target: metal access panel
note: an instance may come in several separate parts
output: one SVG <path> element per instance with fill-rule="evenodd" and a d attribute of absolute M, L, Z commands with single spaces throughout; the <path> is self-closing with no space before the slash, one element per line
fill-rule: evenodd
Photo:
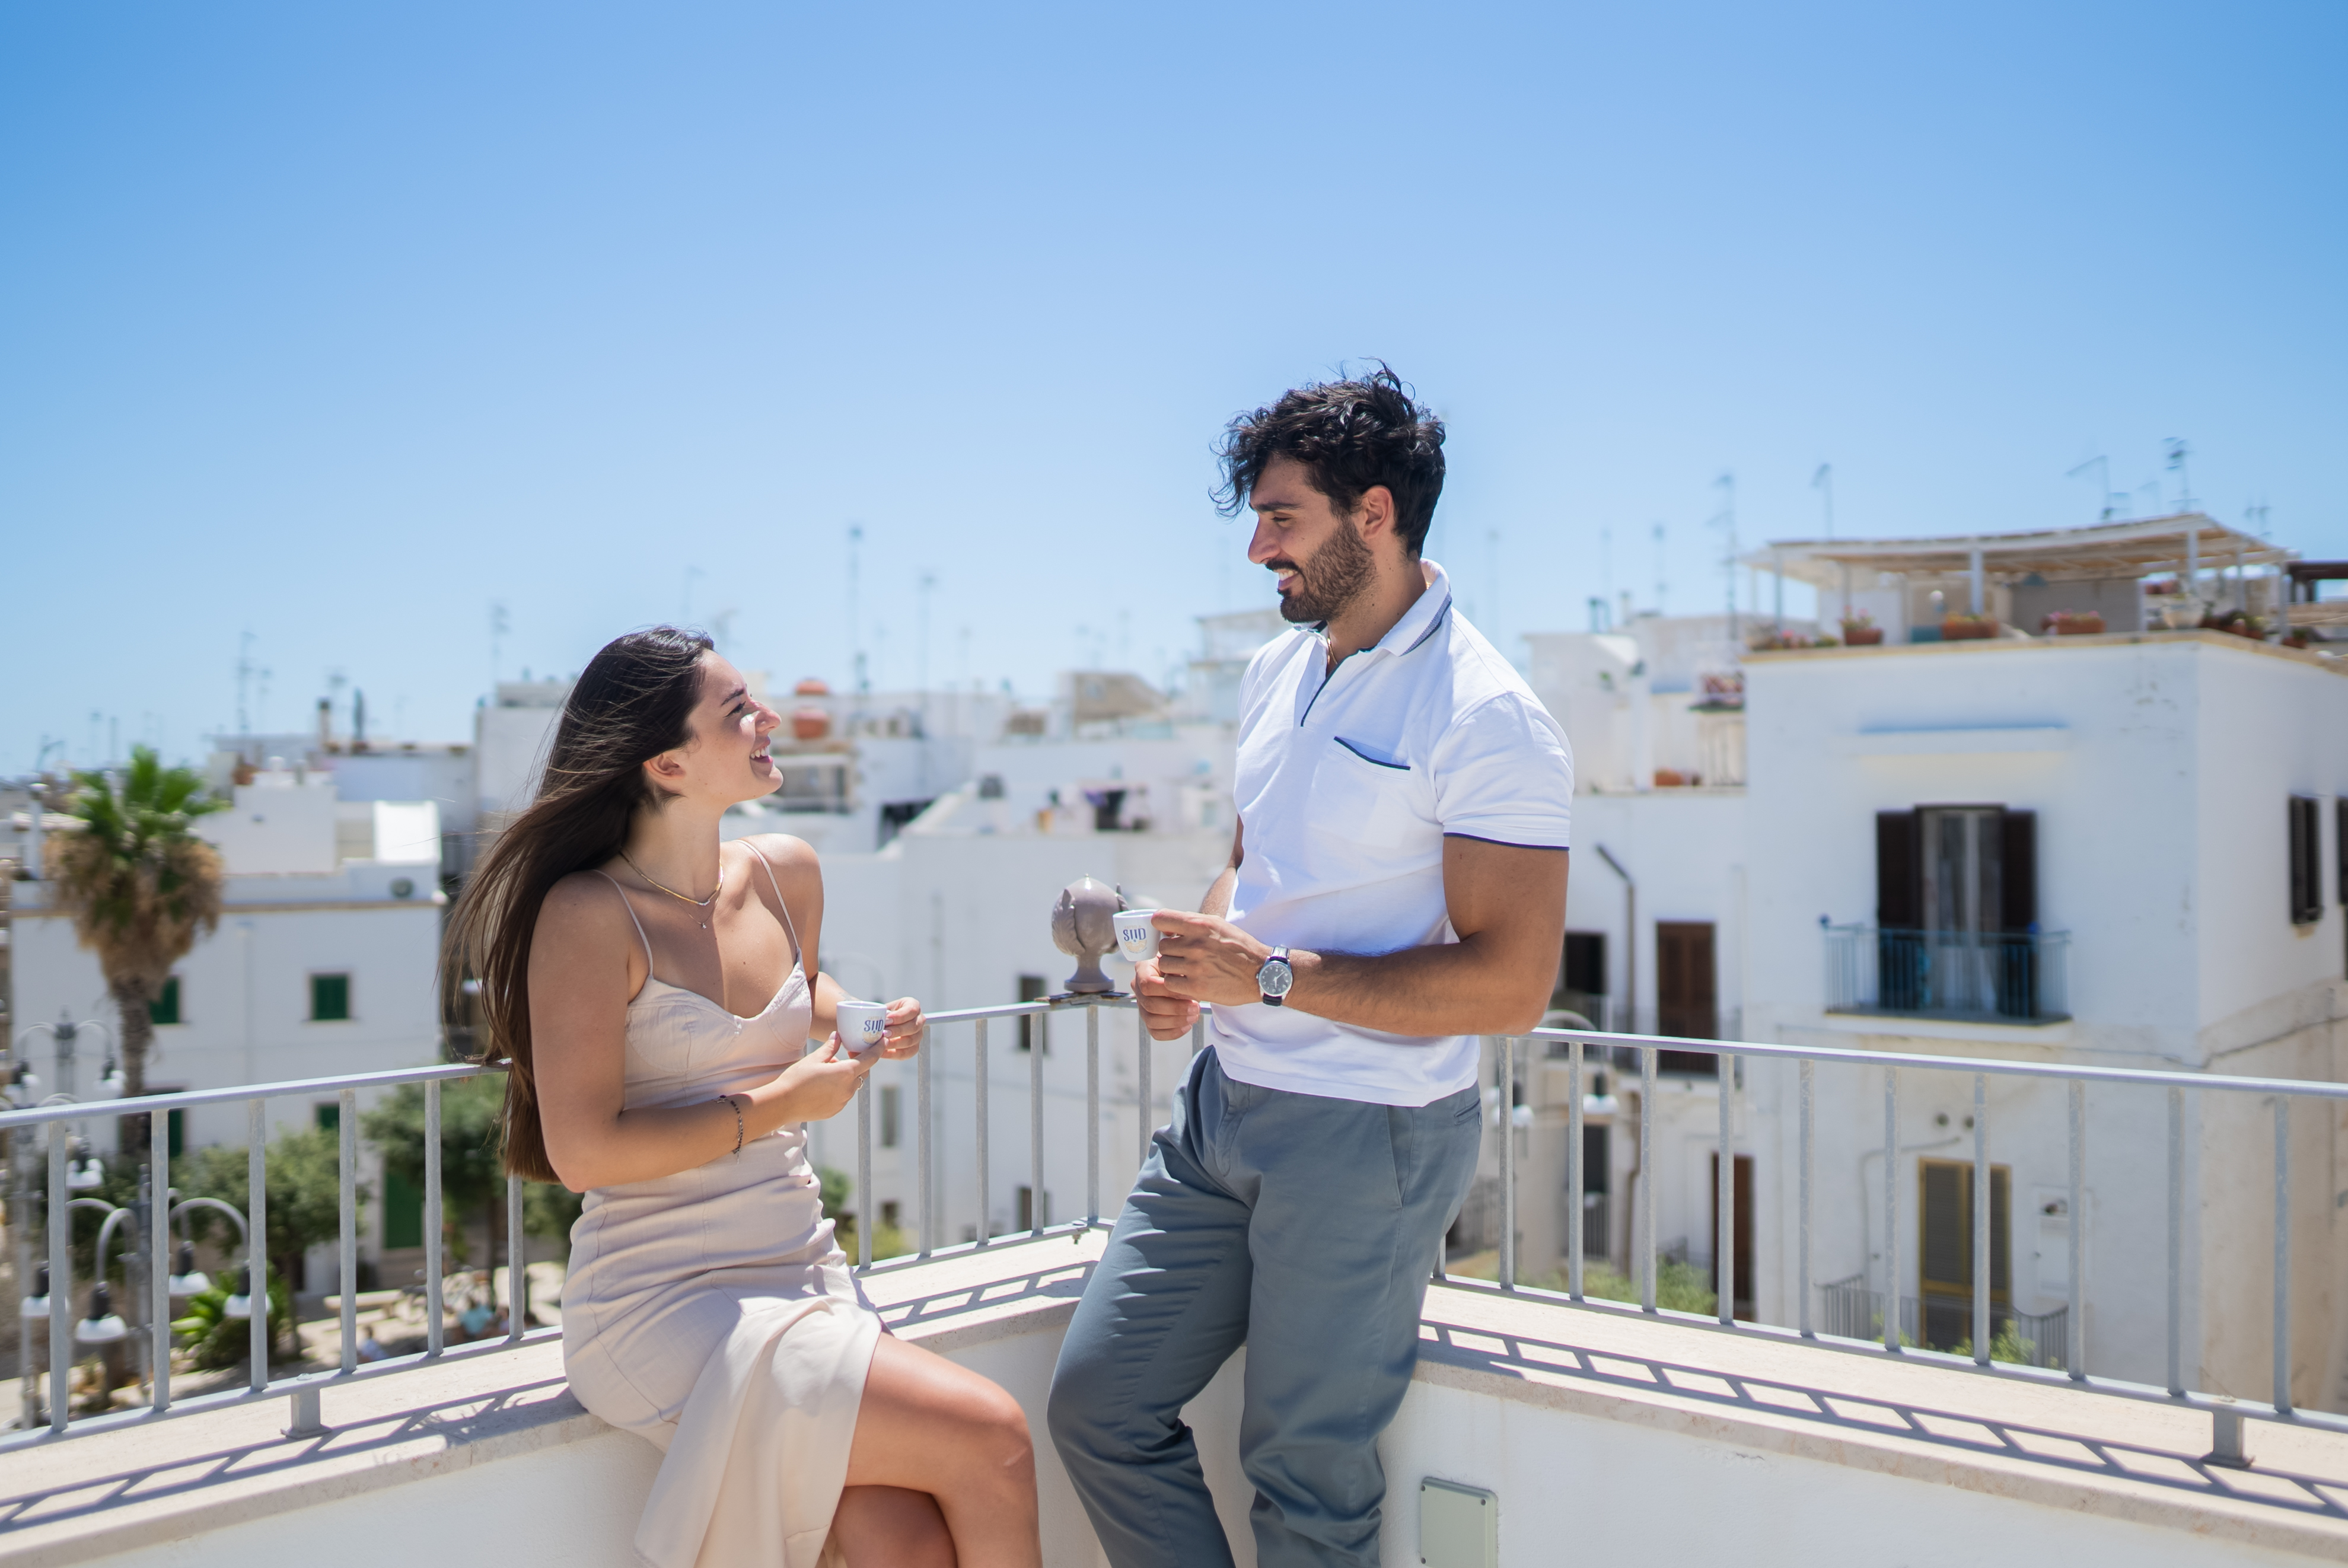
<path fill-rule="evenodd" d="M 1427 1568 L 1498 1568 L 1497 1496 L 1491 1491 L 1432 1478 L 1422 1479 L 1419 1495 L 1419 1561 Z"/>

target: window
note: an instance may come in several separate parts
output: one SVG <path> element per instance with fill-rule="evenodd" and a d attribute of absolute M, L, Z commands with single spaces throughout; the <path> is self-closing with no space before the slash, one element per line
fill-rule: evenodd
<path fill-rule="evenodd" d="M 880 1222 L 882 1227 L 889 1230 L 901 1229 L 901 1206 L 896 1201 L 885 1201 L 880 1205 Z"/>
<path fill-rule="evenodd" d="M 894 1086 L 883 1086 L 880 1092 L 880 1143 L 882 1148 L 895 1148 L 899 1145 L 900 1133 L 901 1089 Z"/>
<path fill-rule="evenodd" d="M 396 1172 L 386 1168 L 383 1173 L 384 1225 L 381 1243 L 385 1249 L 420 1248 L 424 1243 L 422 1192 Z"/>
<path fill-rule="evenodd" d="M 2294 796 L 2289 799 L 2289 832 L 2291 921 L 2294 924 L 2312 924 L 2322 918 L 2320 820 L 2318 802 L 2311 797 Z"/>
<path fill-rule="evenodd" d="M 1920 1161 L 1920 1244 L 1919 1276 L 1923 1336 L 1929 1347 L 1946 1349 L 1971 1339 L 1971 1305 L 1973 1284 L 1973 1167 L 1970 1161 L 1923 1160 Z M 1991 1167 L 1990 1295 L 1993 1306 L 2009 1307 L 2011 1301 L 2010 1260 L 2011 1179 L 2008 1166 Z M 1994 1319 L 2004 1319 L 2007 1312 L 1993 1313 Z"/>
<path fill-rule="evenodd" d="M 1658 1033 L 1689 1038 L 1718 1038 L 1715 925 L 1708 922 L 1660 922 L 1656 923 Z M 1663 1050 L 1658 1053 L 1658 1071 L 1694 1076 L 1715 1076 L 1718 1059 L 1706 1053 Z"/>
<path fill-rule="evenodd" d="M 1611 1026 L 1606 1014 L 1607 973 L 1605 933 L 1568 931 L 1565 934 L 1558 981 L 1550 1002 L 1550 1010 L 1576 1012 L 1601 1029 Z"/>
<path fill-rule="evenodd" d="M 314 1103 L 314 1125 L 320 1130 L 329 1132 L 339 1132 L 339 1103 L 335 1101 Z"/>
<path fill-rule="evenodd" d="M 181 984 L 179 976 L 173 975 L 167 978 L 160 993 L 149 1006 L 150 1023 L 157 1026 L 180 1024 L 183 1022 L 181 1011 Z"/>
<path fill-rule="evenodd" d="M 350 977 L 349 974 L 314 974 L 310 976 L 310 1021 L 347 1021 L 351 1018 Z"/>
<path fill-rule="evenodd" d="M 1018 1019 L 1017 1050 L 1028 1051 L 1039 1041 L 1048 1055 L 1048 1034 L 1043 1016 L 1036 1015 L 1023 1015 Z M 1042 1000 L 1047 994 L 1045 976 L 1023 974 L 1017 977 L 1017 1001 L 1024 1003 Z"/>
<path fill-rule="evenodd" d="M 1754 1314 L 1754 1218 L 1753 1157 L 1735 1155 L 1731 1174 L 1734 1261 L 1731 1304 L 1734 1316 L 1752 1320 Z M 1718 1193 L 1719 1155 L 1715 1150 L 1710 1158 L 1710 1235 L 1717 1240 L 1719 1211 Z M 1717 1294 L 1721 1284 L 1720 1260 L 1715 1256 L 1712 1267 L 1712 1282 Z"/>
<path fill-rule="evenodd" d="M 1048 1226 L 1051 1222 L 1051 1200 L 1047 1190 L 1043 1195 L 1039 1215 L 1032 1187 L 1022 1184 L 1015 1188 L 1015 1231 L 1030 1231 Z"/>

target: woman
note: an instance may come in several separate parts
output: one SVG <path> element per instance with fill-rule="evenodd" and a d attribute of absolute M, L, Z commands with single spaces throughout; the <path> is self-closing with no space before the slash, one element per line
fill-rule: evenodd
<path fill-rule="evenodd" d="M 489 1056 L 510 1060 L 502 1128 L 508 1170 L 586 1193 L 563 1300 L 565 1364 L 572 1387 L 586 1408 L 666 1450 L 635 1544 L 655 1568 L 828 1563 L 1033 1568 L 1040 1562 L 1032 1443 L 1020 1407 L 989 1380 L 885 1335 L 848 1273 L 805 1153 L 803 1122 L 838 1114 L 870 1069 L 831 1033 L 843 991 L 812 967 L 824 907 L 817 855 L 781 834 L 721 843 L 724 811 L 778 787 L 767 738 L 779 721 L 704 637 L 664 627 L 615 639 L 592 660 L 566 702 L 535 801 L 489 850 L 451 921 L 443 984 L 453 1008 L 467 974 L 479 976 Z M 911 1056 L 924 1029 L 918 1002 L 891 1003 L 882 1057 Z"/>

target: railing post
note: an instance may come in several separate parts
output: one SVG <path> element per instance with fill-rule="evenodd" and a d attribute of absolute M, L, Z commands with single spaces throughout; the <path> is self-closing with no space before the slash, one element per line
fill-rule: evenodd
<path fill-rule="evenodd" d="M 509 1342 L 520 1341 L 525 1330 L 528 1311 L 527 1244 L 523 1179 L 510 1174 L 507 1179 L 507 1264 L 509 1275 Z"/>
<path fill-rule="evenodd" d="M 1736 1058 L 1721 1054 L 1715 1057 L 1718 1152 L 1715 1175 L 1715 1276 L 1717 1321 L 1724 1326 L 1734 1326 L 1735 1251 L 1734 1226 L 1734 1074 Z"/>
<path fill-rule="evenodd" d="M 1152 1043 L 1146 1018 L 1137 1005 L 1135 1012 L 1138 1049 L 1138 1171 L 1146 1165 L 1150 1153 L 1153 1113 Z"/>
<path fill-rule="evenodd" d="M 149 1209 L 150 1411 L 159 1415 L 170 1408 L 170 1191 L 169 1183 L 169 1113 L 149 1116 L 150 1170 Z M 29 1378 L 29 1368 L 23 1368 L 19 1374 Z"/>
<path fill-rule="evenodd" d="M 932 1212 L 937 1193 L 933 1177 L 931 1053 L 925 1039 L 916 1057 L 917 1116 L 919 1123 L 916 1144 L 918 1178 L 920 1184 L 920 1229 L 918 1256 L 925 1260 L 931 1255 L 936 1241 Z"/>
<path fill-rule="evenodd" d="M 425 1157 L 423 1221 L 425 1234 L 425 1286 L 427 1324 L 427 1357 L 439 1356 L 445 1349 L 444 1296 L 445 1271 L 445 1218 L 443 1209 L 441 1145 L 441 1083 L 435 1079 L 425 1082 Z"/>
<path fill-rule="evenodd" d="M 356 1207 L 356 1097 L 354 1088 L 340 1089 L 337 1103 L 338 1156 L 338 1225 L 340 1371 L 347 1376 L 357 1367 L 356 1335 L 357 1224 Z"/>
<path fill-rule="evenodd" d="M 1052 1015 L 1048 1007 L 1030 1015 L 1030 1130 L 1031 1152 L 1030 1235 L 1040 1236 L 1044 1233 L 1045 1207 L 1043 1062 L 1047 1051 Z"/>
<path fill-rule="evenodd" d="M 1815 1155 L 1814 1061 L 1804 1057 L 1799 1063 L 1798 1187 L 1799 1191 L 1797 1288 L 1799 1298 L 1799 1332 L 1803 1338 L 1816 1338 L 1812 1314 L 1813 1272 L 1811 1243 Z"/>
<path fill-rule="evenodd" d="M 72 1137 L 70 1124 L 58 1119 L 48 1124 L 47 1237 L 50 1273 L 48 1332 L 49 1350 L 46 1381 L 50 1428 L 53 1433 L 64 1433 L 70 1417 L 73 1302 L 67 1154 Z"/>
<path fill-rule="evenodd" d="M 1885 1217 L 1885 1289 L 1882 1298 L 1882 1337 L 1886 1351 L 1897 1354 L 1902 1348 L 1900 1324 L 1900 1300 L 1898 1236 L 1899 1220 L 1898 1190 L 1898 1070 L 1887 1066 L 1884 1096 L 1885 1154 L 1884 1197 Z"/>
<path fill-rule="evenodd" d="M 1494 1048 L 1499 1080 L 1499 1111 L 1501 1212 L 1501 1233 L 1499 1240 L 1498 1283 L 1503 1291 L 1514 1291 L 1517 1284 L 1517 1190 L 1515 1166 L 1514 1132 L 1516 1037 L 1486 1037 Z"/>
<path fill-rule="evenodd" d="M 1974 1074 L 1972 1208 L 1972 1336 L 1975 1364 L 1990 1367 L 1992 1344 L 1990 1325 L 1992 1181 L 1987 1148 L 1986 1074 Z"/>
<path fill-rule="evenodd" d="M 2182 1397 L 2185 1391 L 2182 1361 L 2182 1271 L 2184 1097 L 2182 1088 L 2172 1086 L 2168 1090 L 2168 1274 L 2167 1331 L 2168 1392 L 2174 1397 Z"/>
<path fill-rule="evenodd" d="M 984 1248 L 991 1239 L 990 1155 L 988 1127 L 988 1019 L 982 1017 L 974 1021 L 974 1083 L 977 1221 L 974 1238 L 978 1247 Z"/>
<path fill-rule="evenodd" d="M 271 1332 L 268 1249 L 266 1226 L 265 1103 L 263 1099 L 248 1099 L 248 1189 L 247 1284 L 250 1307 L 250 1388 L 257 1394 L 266 1389 Z"/>
<path fill-rule="evenodd" d="M 1649 1314 L 1657 1313 L 1657 1259 L 1653 1127 L 1658 1055 L 1656 1047 L 1640 1047 L 1642 1087 L 1638 1129 L 1639 1175 L 1637 1253 L 1642 1274 L 1642 1310 Z"/>
<path fill-rule="evenodd" d="M 868 1072 L 856 1089 L 857 1139 L 858 1268 L 869 1268 L 872 1261 L 873 1233 L 878 1222 L 878 1208 L 871 1190 L 871 1113 L 870 1076 Z"/>
<path fill-rule="evenodd" d="M 1583 1042 L 1578 1038 L 1569 1042 L 1568 1060 L 1570 1087 L 1568 1114 L 1567 1284 L 1569 1298 L 1578 1302 L 1584 1300 L 1584 1255 L 1585 1241 L 1584 1098 L 1582 1083 Z"/>
<path fill-rule="evenodd" d="M 1099 1009 L 1097 1003 L 1086 1006 L 1086 1165 L 1087 1195 L 1086 1222 L 1088 1228 L 1098 1223 L 1099 1194 Z"/>
<path fill-rule="evenodd" d="M 2069 1237 L 2068 1243 L 2070 1272 L 2068 1306 L 2066 1315 L 2066 1372 L 2073 1381 L 2085 1380 L 2084 1290 L 2085 1216 L 2084 1203 L 2085 1121 L 2085 1080 L 2074 1079 L 2068 1081 Z"/>
<path fill-rule="evenodd" d="M 2272 1403 L 2279 1415 L 2289 1415 L 2293 1408 L 2291 1383 L 2291 1331 L 2290 1140 L 2290 1097 L 2278 1092 L 2274 1103 L 2274 1238 Z"/>

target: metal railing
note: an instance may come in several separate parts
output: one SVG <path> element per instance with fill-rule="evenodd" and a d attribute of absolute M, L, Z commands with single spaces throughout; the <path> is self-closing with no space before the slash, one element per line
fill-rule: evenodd
<path fill-rule="evenodd" d="M 1520 1037 L 1493 1037 L 1502 1128 L 1513 1120 L 1519 1046 L 1529 1039 L 1566 1043 L 1569 1064 L 1565 1293 L 1537 1289 L 1517 1281 L 1515 1137 L 1500 1139 L 1502 1221 L 1497 1283 L 1436 1276 L 1438 1284 L 1528 1295 L 1592 1310 L 1641 1313 L 1724 1332 L 1794 1339 L 1860 1354 L 1904 1357 L 1977 1372 L 2206 1411 L 2213 1420 L 2212 1463 L 2245 1464 L 2244 1418 L 2282 1420 L 2348 1433 L 2348 1417 L 2296 1408 L 2291 1390 L 2291 1107 L 2298 1101 L 2348 1101 L 2348 1084 L 1808 1047 L 1540 1029 Z M 1821 1330 L 1815 1317 L 1812 1238 L 1816 1151 L 1815 1076 L 1821 1065 L 1880 1071 L 1884 1078 L 1883 1278 L 1900 1278 L 1899 1099 L 1901 1076 L 1919 1072 L 1971 1074 L 1973 1191 L 1992 1191 L 1987 1085 L 1993 1076 L 2062 1081 L 2067 1087 L 2068 1301 L 2057 1315 L 2064 1336 L 2058 1369 L 1993 1359 L 1990 1202 L 1972 1204 L 1970 1358 L 1902 1345 L 1900 1314 L 1874 1313 L 1879 1344 Z M 1638 1053 L 1637 1170 L 1653 1172 L 1657 1057 L 1664 1050 L 1709 1053 L 1718 1057 L 1715 1280 L 1734 1280 L 1735 1260 L 1735 1120 L 1745 1058 L 1792 1060 L 1799 1071 L 1799 1181 L 1797 1274 L 1797 1328 L 1736 1320 L 1731 1291 L 1720 1291 L 1715 1317 L 1658 1310 L 1656 1221 L 1652 1182 L 1633 1196 L 1632 1263 L 1643 1294 L 1637 1307 L 1584 1295 L 1582 1068 L 1587 1051 L 1611 1052 L 1627 1046 Z M 2185 1094 L 2271 1096 L 2274 1134 L 2271 1398 L 2263 1403 L 2186 1387 L 2184 1357 Z M 2090 1374 L 2086 1316 L 2086 1098 L 2089 1085 L 2165 1093 L 2167 1103 L 2167 1385 L 2160 1387 Z"/>
<path fill-rule="evenodd" d="M 445 1252 L 440 1103 L 443 1083 L 504 1070 L 497 1063 L 448 1065 L 89 1102 L 63 1102 L 0 1113 L 0 1133 L 46 1136 L 47 1418 L 40 1428 L 0 1436 L 0 1449 L 282 1397 L 293 1403 L 289 1436 L 324 1432 L 321 1393 L 329 1387 L 413 1370 L 440 1360 L 542 1342 L 559 1336 L 559 1327 L 527 1328 L 528 1290 L 523 1252 L 525 1181 L 507 1178 L 508 1333 L 498 1338 L 449 1347 L 444 1318 Z M 919 1251 L 874 1264 L 870 1212 L 873 1097 L 870 1077 L 857 1093 L 857 1270 L 906 1266 L 941 1255 L 1080 1233 L 1101 1225 L 1099 1137 L 1101 1013 L 1136 1007 L 1130 995 L 1072 995 L 930 1015 L 931 1036 L 916 1057 L 921 1238 Z M 70 1390 L 77 1314 L 69 1215 L 76 1203 L 67 1172 L 76 1124 L 96 1117 L 151 1117 L 159 1132 L 169 1111 L 240 1101 L 248 1111 L 248 1208 L 242 1217 L 252 1306 L 248 1386 L 176 1400 L 171 1390 L 170 1224 L 143 1223 L 146 1350 L 151 1392 L 147 1407 L 73 1418 Z M 338 1103 L 340 1367 L 334 1371 L 271 1376 L 272 1327 L 268 1294 L 266 1105 L 273 1099 L 329 1096 Z M 427 1348 L 362 1364 L 358 1356 L 357 1097 L 362 1091 L 420 1083 L 425 1098 L 423 1214 Z M 993 1019 L 1033 1016 L 1038 1019 L 1030 1065 L 1029 1144 L 1036 1204 L 1026 1233 L 1000 1237 L 985 1234 L 989 1177 L 988 1030 Z M 976 1078 L 978 1238 L 950 1248 L 936 1245 L 932 1066 L 942 1026 L 973 1025 Z M 1044 1068 L 1052 1014 L 1085 1012 L 1086 1057 L 1086 1202 L 1084 1218 L 1055 1226 L 1044 1223 Z M 1145 1047 L 1138 1061 L 1139 1158 L 1146 1160 L 1152 1124 L 1151 1058 Z M 146 1189 L 159 1195 L 170 1193 L 168 1139 L 153 1138 Z M 29 1398 L 33 1356 L 20 1357 Z M 1203 1046 L 1203 1020 L 1190 1037 L 1193 1054 Z M 95 1274 L 104 1280 L 108 1259 L 101 1245 Z M 21 1249 L 29 1215 L 14 1222 Z M 19 1317 L 26 1335 L 39 1319 Z"/>
<path fill-rule="evenodd" d="M 2066 1019 L 2069 934 L 1926 931 L 1856 924 L 1824 927 L 1828 1011 L 1993 1023 L 2045 1023 Z"/>
<path fill-rule="evenodd" d="M 0 1113 L 0 1130 L 14 1136 L 46 1130 L 48 1270 L 46 1426 L 0 1439 L 0 1450 L 67 1435 L 115 1429 L 277 1396 L 291 1398 L 290 1436 L 324 1432 L 319 1395 L 325 1385 L 396 1374 L 450 1355 L 469 1356 L 551 1338 L 559 1329 L 527 1330 L 527 1274 L 520 1265 L 524 1181 L 508 1179 L 509 1331 L 502 1338 L 448 1349 L 442 1299 L 445 1267 L 440 1133 L 442 1084 L 501 1070 L 501 1065 L 456 1064 L 89 1102 L 56 1103 Z M 248 1110 L 248 1196 L 242 1221 L 251 1315 L 248 1387 L 175 1401 L 171 1389 L 170 1223 L 149 1221 L 143 1227 L 146 1334 L 150 1394 L 149 1406 L 73 1419 L 70 1410 L 75 1317 L 67 1155 L 75 1139 L 72 1124 L 95 1117 L 151 1117 L 159 1133 L 169 1111 L 241 1101 Z M 273 1378 L 267 1229 L 267 1104 L 271 1099 L 335 1094 L 338 1111 L 340 1367 Z M 361 1091 L 411 1083 L 422 1085 L 425 1101 L 423 1215 L 427 1347 L 422 1353 L 360 1364 L 358 1353 L 357 1097 Z M 146 1191 L 154 1196 L 170 1194 L 169 1139 L 150 1138 Z M 95 1261 L 100 1281 L 107 1264 L 102 1251 Z M 31 1376 L 29 1354 L 21 1373 Z"/>
<path fill-rule="evenodd" d="M 2042 1315 L 2020 1313 L 2007 1304 L 1992 1303 L 1992 1358 L 2061 1370 L 2067 1339 L 2067 1305 Z M 1864 1274 L 1819 1284 L 1818 1332 L 1827 1335 L 1861 1340 L 1879 1339 L 1882 1331 L 1882 1294 L 1869 1287 Z M 1958 1297 L 1901 1295 L 1899 1300 L 1899 1328 L 1906 1343 L 1930 1349 L 1946 1349 L 1932 1331 L 1932 1319 L 1949 1309 L 1969 1310 L 1970 1302 Z M 1960 1335 L 1952 1340 L 1971 1354 L 1971 1336 Z M 2000 1340 L 2009 1343 L 2013 1355 L 1999 1354 Z"/>

